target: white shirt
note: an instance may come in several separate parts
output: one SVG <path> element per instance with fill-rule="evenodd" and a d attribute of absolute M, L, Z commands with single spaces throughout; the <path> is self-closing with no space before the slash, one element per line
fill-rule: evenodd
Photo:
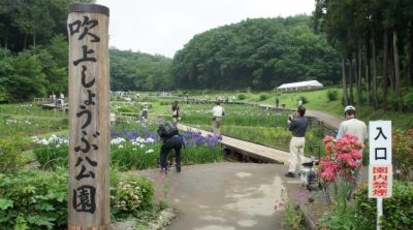
<path fill-rule="evenodd" d="M 342 138 L 345 134 L 349 134 L 357 137 L 359 142 L 359 143 L 364 144 L 365 141 L 368 137 L 367 128 L 364 122 L 359 120 L 355 118 L 351 118 L 351 119 L 341 122 L 337 135 L 336 139 L 338 139 Z"/>
<path fill-rule="evenodd" d="M 212 115 L 215 117 L 222 117 L 224 112 L 225 112 L 224 108 L 219 105 L 217 105 L 213 107 L 212 111 Z"/>

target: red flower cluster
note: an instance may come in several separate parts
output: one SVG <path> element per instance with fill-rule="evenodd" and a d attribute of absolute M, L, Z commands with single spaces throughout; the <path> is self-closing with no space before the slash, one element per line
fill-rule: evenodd
<path fill-rule="evenodd" d="M 335 182 L 338 176 L 340 176 L 349 182 L 354 180 L 353 175 L 354 170 L 361 166 L 361 160 L 363 157 L 361 150 L 364 146 L 358 143 L 357 137 L 350 135 L 345 135 L 340 139 L 336 141 L 332 136 L 326 136 L 323 140 L 324 147 L 325 151 L 325 156 L 320 159 L 320 165 L 318 173 L 323 182 Z"/>

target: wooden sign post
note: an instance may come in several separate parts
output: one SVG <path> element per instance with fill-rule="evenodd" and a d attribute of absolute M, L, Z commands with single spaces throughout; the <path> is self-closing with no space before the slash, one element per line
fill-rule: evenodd
<path fill-rule="evenodd" d="M 69 43 L 69 154 L 68 229 L 72 230 L 99 230 L 110 229 L 110 206 L 109 173 L 110 133 L 109 104 L 110 100 L 108 37 L 109 9 L 103 5 L 76 3 L 70 5 L 70 11 L 67 24 Z"/>

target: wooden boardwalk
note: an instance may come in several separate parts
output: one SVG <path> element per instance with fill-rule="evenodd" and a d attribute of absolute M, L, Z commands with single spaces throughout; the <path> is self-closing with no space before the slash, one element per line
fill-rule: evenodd
<path fill-rule="evenodd" d="M 68 103 L 64 103 L 64 100 L 60 99 L 57 99 L 59 103 L 57 103 L 53 102 L 53 100 L 49 98 L 34 98 L 33 103 L 35 105 L 39 106 L 44 109 L 57 110 L 63 110 L 67 112 L 67 111 L 69 108 Z"/>
<path fill-rule="evenodd" d="M 233 138 L 226 136 L 222 136 L 221 144 L 223 148 L 227 148 L 231 150 L 231 151 L 235 151 L 249 157 L 271 163 L 275 163 L 288 164 L 289 158 L 289 152 L 287 152 L 273 148 L 258 144 Z M 201 133 L 203 136 L 210 135 L 214 135 L 210 132 L 206 131 L 180 124 L 178 124 L 178 129 L 186 131 L 192 131 Z M 306 157 L 305 161 L 310 161 L 310 159 Z"/>
<path fill-rule="evenodd" d="M 40 106 L 44 109 L 51 109 L 66 110 L 68 109 L 68 105 L 67 103 L 63 104 L 45 103 L 47 104 L 43 104 Z"/>
<path fill-rule="evenodd" d="M 257 159 L 261 161 L 273 163 L 279 163 L 288 164 L 289 160 L 289 152 L 284 151 L 258 144 L 233 138 L 227 136 L 223 136 L 221 143 L 223 147 L 252 158 Z M 317 111 L 307 110 L 305 117 L 312 117 L 318 120 L 325 127 L 334 130 L 338 130 L 339 125 L 344 119 L 332 115 Z M 245 103 L 223 102 L 230 104 L 238 104 L 250 106 L 257 106 L 263 109 L 272 110 L 285 110 L 292 111 L 292 108 L 278 108 L 274 106 L 270 105 L 266 105 L 251 103 Z M 212 133 L 192 127 L 186 126 L 178 123 L 178 128 L 182 130 L 195 130 L 202 133 L 202 135 L 212 135 Z M 213 103 L 215 101 L 207 100 L 203 100 L 202 103 Z M 304 162 L 311 162 L 311 158 L 305 157 Z M 194 100 L 190 103 L 200 103 L 202 102 L 198 100 Z"/>

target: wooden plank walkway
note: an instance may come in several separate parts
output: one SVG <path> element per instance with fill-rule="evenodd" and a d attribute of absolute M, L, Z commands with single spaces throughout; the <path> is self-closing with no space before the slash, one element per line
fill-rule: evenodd
<path fill-rule="evenodd" d="M 57 105 L 53 103 L 48 103 L 46 104 L 41 104 L 41 107 L 44 109 L 50 109 L 65 110 L 65 111 L 68 110 L 68 104 L 66 103 L 62 105 L 63 104 L 57 104 Z"/>
<path fill-rule="evenodd" d="M 263 160 L 267 162 L 274 163 L 288 164 L 289 160 L 289 152 L 287 152 L 273 148 L 258 144 L 226 136 L 222 136 L 221 144 L 225 148 L 229 148 L 235 150 L 240 153 L 256 159 Z M 185 131 L 192 131 L 201 133 L 204 136 L 209 135 L 213 135 L 212 133 L 207 131 L 188 126 L 180 124 L 178 124 L 178 129 Z M 310 161 L 309 157 L 304 159 L 307 161 Z"/>

